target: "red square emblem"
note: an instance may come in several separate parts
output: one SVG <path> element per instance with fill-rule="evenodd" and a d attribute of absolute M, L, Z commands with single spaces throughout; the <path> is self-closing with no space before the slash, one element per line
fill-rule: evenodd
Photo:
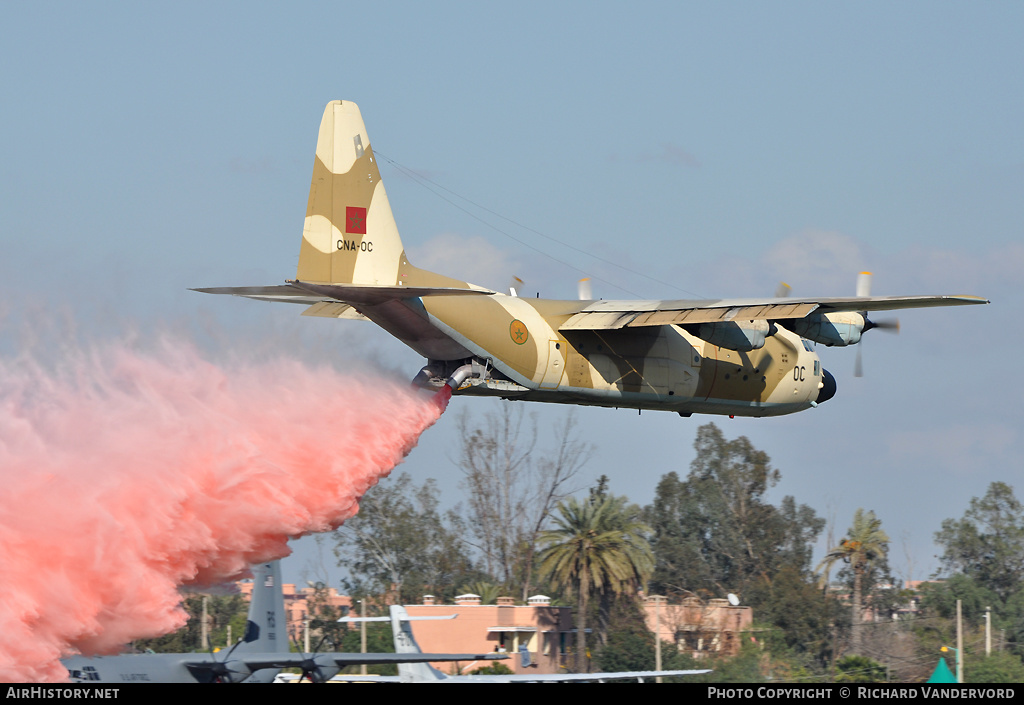
<path fill-rule="evenodd" d="M 346 219 L 345 232 L 355 234 L 366 234 L 366 219 L 367 209 L 360 207 L 352 207 L 350 206 L 346 208 Z"/>

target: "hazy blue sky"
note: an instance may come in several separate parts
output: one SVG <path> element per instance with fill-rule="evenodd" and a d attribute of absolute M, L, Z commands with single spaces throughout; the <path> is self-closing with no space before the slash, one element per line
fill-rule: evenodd
<path fill-rule="evenodd" d="M 186 287 L 278 283 L 294 275 L 318 124 L 325 102 L 339 98 L 358 101 L 377 152 L 510 219 L 672 285 L 659 284 L 584 256 L 488 215 L 495 229 L 467 216 L 385 163 L 382 172 L 405 244 L 415 263 L 501 289 L 517 273 L 529 294 L 573 298 L 579 269 L 595 276 L 596 297 L 769 296 L 783 279 L 800 295 L 851 295 L 858 270 L 873 270 L 875 294 L 970 293 L 992 298 L 988 307 L 904 312 L 902 335 L 867 334 L 864 379 L 853 379 L 854 350 L 820 350 L 823 363 L 838 378 L 838 396 L 818 409 L 779 419 L 750 420 L 580 409 L 581 435 L 598 448 L 587 477 L 609 474 L 613 491 L 647 504 L 662 473 L 688 470 L 696 426 L 714 420 L 729 437 L 745 435 L 770 455 L 784 478 L 772 495 L 793 494 L 846 531 L 858 506 L 875 510 L 894 541 L 891 563 L 904 577 L 924 578 L 937 567 L 932 536 L 944 518 L 956 517 L 996 479 L 1012 483 L 1023 498 L 1020 370 L 1024 212 L 1023 4 L 1017 2 L 892 3 L 124 3 L 2 3 L 0 11 L 0 355 L 19 349 L 27 320 L 59 331 L 70 325 L 96 338 L 132 331 L 184 330 L 204 343 L 301 349 L 351 368 L 376 360 L 410 378 L 422 361 L 368 323 L 299 319 L 296 307 L 201 296 Z M 456 418 L 445 417 L 401 468 L 419 478 L 436 477 L 452 501 L 461 497 L 449 450 L 458 443 Z M 496 403 L 461 398 L 450 416 L 496 409 Z M 531 406 L 544 427 L 561 420 L 568 408 Z M 300 579 L 305 558 L 285 562 L 287 579 Z M 500 230 L 547 252 L 552 260 L 516 243 Z"/>

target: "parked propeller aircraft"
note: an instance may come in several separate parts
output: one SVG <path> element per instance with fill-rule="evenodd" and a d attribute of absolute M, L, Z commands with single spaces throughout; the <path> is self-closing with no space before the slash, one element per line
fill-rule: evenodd
<path fill-rule="evenodd" d="M 414 383 L 443 392 L 445 383 L 454 393 L 533 401 L 674 411 L 685 417 L 695 413 L 761 417 L 795 413 L 831 399 L 837 391 L 834 377 L 823 369 L 812 342 L 834 347 L 858 344 L 864 332 L 880 326 L 867 317 L 874 311 L 989 303 L 977 296 L 921 296 L 871 297 L 863 290 L 856 297 L 686 300 L 591 300 L 555 300 L 520 298 L 513 288 L 508 295 L 414 267 L 406 256 L 359 109 L 353 102 L 333 101 L 326 106 L 320 127 L 296 279 L 277 286 L 204 288 L 197 291 L 306 305 L 303 315 L 373 321 L 428 359 Z"/>
<path fill-rule="evenodd" d="M 333 681 L 360 682 L 432 682 L 461 683 L 562 682 L 599 681 L 619 679 L 635 679 L 642 682 L 646 678 L 693 675 L 709 673 L 711 669 L 691 670 L 646 671 L 614 672 L 582 674 L 559 673 L 553 674 L 519 674 L 447 676 L 426 662 L 410 662 L 398 665 L 399 676 L 395 677 L 382 676 L 339 675 L 334 677 Z M 455 619 L 458 615 L 411 617 L 403 606 L 390 606 L 390 617 L 347 617 L 337 621 L 351 623 L 367 621 L 391 621 L 396 652 L 407 655 L 418 655 L 422 652 L 412 632 L 410 621 L 417 620 Z M 529 660 L 528 651 L 523 659 Z"/>
<path fill-rule="evenodd" d="M 301 668 L 304 677 L 315 682 L 324 682 L 348 665 L 417 662 L 492 660 L 507 658 L 506 654 L 323 653 L 310 655 L 289 652 L 279 561 L 253 567 L 254 583 L 245 635 L 241 640 L 225 653 L 136 654 L 100 657 L 70 657 L 62 660 L 72 682 L 91 683 L 151 682 L 155 683 L 272 682 L 282 668 Z"/>

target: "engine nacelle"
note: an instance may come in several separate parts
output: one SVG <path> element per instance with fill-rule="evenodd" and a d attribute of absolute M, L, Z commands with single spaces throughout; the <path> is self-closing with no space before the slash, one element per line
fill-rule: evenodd
<path fill-rule="evenodd" d="M 827 346 L 848 346 L 859 342 L 866 323 L 865 315 L 855 312 L 832 312 L 830 313 L 813 313 L 803 318 L 788 320 L 783 323 L 785 327 L 802 337 Z"/>
<path fill-rule="evenodd" d="M 740 352 L 746 352 L 762 348 L 765 343 L 766 338 L 775 332 L 775 325 L 765 320 L 745 321 L 734 321 L 694 324 L 683 326 L 689 333 L 707 342 L 720 347 Z"/>

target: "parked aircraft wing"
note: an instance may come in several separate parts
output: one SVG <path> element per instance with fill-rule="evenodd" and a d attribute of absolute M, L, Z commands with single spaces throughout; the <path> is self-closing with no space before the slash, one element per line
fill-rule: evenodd
<path fill-rule="evenodd" d="M 446 682 L 479 682 L 483 681 L 500 682 L 586 682 L 625 679 L 634 679 L 641 680 L 647 678 L 696 675 L 710 673 L 712 669 L 700 669 L 696 670 L 638 671 L 578 674 L 519 674 L 499 676 L 495 676 L 493 681 L 490 676 L 469 676 L 449 678 Z"/>
<path fill-rule="evenodd" d="M 641 671 L 577 674 L 560 673 L 552 674 L 540 674 L 470 675 L 448 677 L 435 682 L 450 683 L 485 683 L 592 682 L 625 679 L 635 679 L 639 681 L 661 677 L 697 675 L 711 672 L 711 669 L 693 670 Z M 354 674 L 340 674 L 332 677 L 332 681 L 348 682 L 428 682 L 419 680 L 408 680 L 403 681 L 401 677 L 373 676 Z"/>

